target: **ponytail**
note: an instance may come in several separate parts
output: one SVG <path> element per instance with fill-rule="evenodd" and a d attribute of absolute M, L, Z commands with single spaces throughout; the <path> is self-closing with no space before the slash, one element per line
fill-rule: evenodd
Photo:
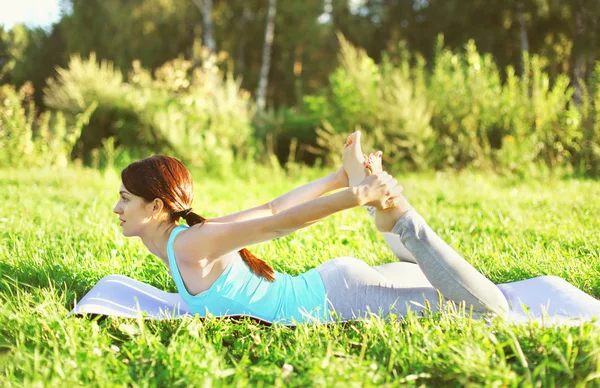
<path fill-rule="evenodd" d="M 242 258 L 252 271 L 258 276 L 263 277 L 272 283 L 275 279 L 275 270 L 263 260 L 257 257 L 245 248 L 238 251 L 238 252 Z M 197 224 L 204 225 L 208 220 L 188 209 L 188 211 L 175 213 L 175 215 L 181 215 L 185 220 L 189 226 Z"/>

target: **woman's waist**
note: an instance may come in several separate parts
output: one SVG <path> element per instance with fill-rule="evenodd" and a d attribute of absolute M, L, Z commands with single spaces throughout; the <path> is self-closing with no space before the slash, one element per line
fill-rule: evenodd
<path fill-rule="evenodd" d="M 207 311 L 216 316 L 239 314 L 251 315 L 274 322 L 279 321 L 291 322 L 295 320 L 299 322 L 321 320 L 323 314 L 327 314 L 326 293 L 321 277 L 314 268 L 297 276 L 276 272 L 275 281 L 270 282 L 263 278 L 240 276 L 236 276 L 232 270 L 222 284 L 216 284 L 208 293 L 186 301 L 195 312 L 202 313 Z"/>
<path fill-rule="evenodd" d="M 271 282 L 262 277 L 256 275 L 252 273 L 242 276 L 231 271 L 223 283 L 216 286 L 214 290 L 215 294 L 254 306 L 264 305 L 274 309 L 281 309 L 288 305 L 299 304 L 310 304 L 314 301 L 323 299 L 325 295 L 325 288 L 321 278 L 315 268 L 295 276 L 275 271 L 275 280 Z"/>

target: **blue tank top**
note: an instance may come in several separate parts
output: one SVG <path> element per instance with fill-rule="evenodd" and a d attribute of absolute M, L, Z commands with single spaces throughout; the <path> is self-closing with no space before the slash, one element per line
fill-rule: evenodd
<path fill-rule="evenodd" d="M 182 231 L 187 229 L 188 225 L 180 225 L 172 230 L 167 247 L 168 258 L 172 276 L 179 292 L 192 314 L 221 316 L 241 314 L 253 316 L 267 321 L 288 324 L 311 322 L 326 322 L 330 319 L 327 307 L 325 287 L 319 274 L 314 268 L 295 277 L 275 271 L 275 282 L 270 282 L 264 278 L 254 274 L 239 254 L 235 254 L 232 261 L 209 289 L 197 295 L 191 295 L 186 289 L 176 262 L 173 243 L 177 235 Z"/>

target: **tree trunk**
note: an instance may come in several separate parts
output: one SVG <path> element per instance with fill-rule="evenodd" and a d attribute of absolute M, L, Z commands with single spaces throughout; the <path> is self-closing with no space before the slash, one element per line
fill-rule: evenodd
<path fill-rule="evenodd" d="M 597 44 L 597 35 L 599 32 L 598 27 L 600 8 L 597 2 L 595 6 L 590 13 L 589 29 L 590 43 L 589 57 L 588 55 L 587 67 L 588 71 L 593 71 L 596 62 Z"/>
<path fill-rule="evenodd" d="M 519 23 L 520 30 L 521 52 L 521 75 L 525 70 L 525 66 L 524 62 L 525 54 L 529 52 L 528 36 L 525 24 L 524 11 L 524 0 L 517 0 L 517 15 Z"/>
<path fill-rule="evenodd" d="M 271 50 L 274 36 L 276 5 L 276 0 L 269 0 L 269 6 L 267 16 L 267 20 L 265 32 L 265 41 L 263 49 L 261 69 L 260 70 L 259 81 L 257 93 L 257 106 L 260 111 L 264 110 L 266 103 L 266 95 L 268 83 L 268 77 L 270 68 Z"/>
<path fill-rule="evenodd" d="M 586 68 L 586 25 L 584 12 L 585 12 L 584 0 L 576 0 L 573 5 L 574 11 L 575 35 L 572 56 L 572 63 L 571 80 L 574 90 L 573 98 L 576 104 L 581 104 L 583 100 L 583 91 L 579 81 L 585 78 Z"/>
<path fill-rule="evenodd" d="M 239 35 L 236 59 L 235 66 L 238 70 L 238 74 L 244 74 L 245 70 L 245 52 L 246 44 L 245 29 L 250 19 L 251 14 L 248 8 L 245 3 L 242 6 L 242 14 L 238 23 L 238 27 Z"/>
<path fill-rule="evenodd" d="M 214 32 L 212 20 L 212 7 L 213 3 L 212 0 L 194 0 L 194 2 L 199 9 L 202 15 L 203 21 L 203 28 L 204 46 L 209 49 L 210 53 L 214 53 L 216 50 L 216 43 L 214 39 Z"/>

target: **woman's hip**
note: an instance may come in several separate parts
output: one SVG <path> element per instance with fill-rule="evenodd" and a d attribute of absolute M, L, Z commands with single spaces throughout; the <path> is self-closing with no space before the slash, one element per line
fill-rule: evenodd
<path fill-rule="evenodd" d="M 405 315 L 410 311 L 421 310 L 428 304 L 432 310 L 437 310 L 439 296 L 437 292 L 426 279 L 415 264 L 409 263 L 393 263 L 378 267 L 372 267 L 363 261 L 353 257 L 340 257 L 328 261 L 317 267 L 317 271 L 323 280 L 332 317 L 337 315 L 338 319 L 352 319 L 370 316 L 372 314 L 387 316 L 390 313 Z M 397 266 L 406 266 L 393 269 L 394 279 L 389 279 L 386 275 L 386 270 Z"/>

